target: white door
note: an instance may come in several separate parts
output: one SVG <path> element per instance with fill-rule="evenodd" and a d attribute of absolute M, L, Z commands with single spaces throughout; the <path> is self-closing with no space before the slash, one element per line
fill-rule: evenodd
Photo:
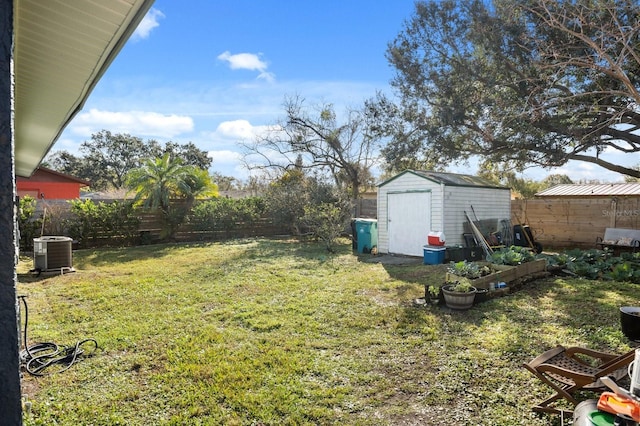
<path fill-rule="evenodd" d="M 407 193 L 392 193 L 388 194 L 388 225 L 389 251 L 391 253 L 423 257 L 423 246 L 427 243 L 427 239 L 431 224 L 431 192 L 409 192 Z"/>

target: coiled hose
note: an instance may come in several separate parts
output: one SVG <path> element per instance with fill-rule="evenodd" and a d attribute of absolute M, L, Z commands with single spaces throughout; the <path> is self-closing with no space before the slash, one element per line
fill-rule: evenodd
<path fill-rule="evenodd" d="M 20 358 L 21 364 L 28 373 L 34 376 L 43 376 L 47 374 L 63 372 L 68 369 L 83 356 L 91 356 L 98 348 L 98 344 L 96 340 L 91 338 L 78 341 L 74 346 L 64 347 L 51 342 L 46 342 L 36 343 L 30 346 L 27 345 L 28 313 L 28 307 L 26 301 L 26 296 L 18 296 L 21 300 L 24 306 L 24 322 L 23 341 L 24 349 L 20 353 Z M 57 369 L 53 371 L 45 372 L 48 368 L 56 365 Z M 90 352 L 85 352 L 84 346 L 91 345 Z"/>

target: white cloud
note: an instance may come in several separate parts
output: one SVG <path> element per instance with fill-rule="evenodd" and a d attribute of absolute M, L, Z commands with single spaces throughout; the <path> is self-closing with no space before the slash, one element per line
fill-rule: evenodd
<path fill-rule="evenodd" d="M 231 54 L 228 50 L 217 56 L 218 59 L 228 63 L 229 66 L 232 70 L 241 69 L 259 72 L 258 79 L 264 80 L 270 82 L 275 81 L 275 75 L 272 73 L 267 71 L 268 65 L 266 62 L 260 59 L 260 54 L 245 53 Z"/>
<path fill-rule="evenodd" d="M 242 155 L 238 152 L 230 150 L 212 150 L 208 152 L 208 157 L 212 158 L 213 161 L 211 170 L 226 176 L 232 176 L 241 180 L 245 179 L 249 176 L 249 172 L 244 165 L 242 159 Z"/>
<path fill-rule="evenodd" d="M 225 139 L 241 140 L 246 141 L 253 140 L 256 136 L 261 135 L 272 129 L 272 126 L 254 126 L 247 120 L 240 119 L 240 120 L 225 121 L 219 124 L 214 134 Z"/>
<path fill-rule="evenodd" d="M 214 162 L 214 166 L 217 165 L 237 165 L 240 161 L 242 157 L 240 153 L 229 150 L 213 150 L 208 152 L 208 157 L 212 158 Z"/>
<path fill-rule="evenodd" d="M 72 122 L 70 129 L 73 133 L 87 137 L 105 128 L 114 133 L 127 133 L 138 136 L 146 136 L 171 138 L 180 134 L 193 131 L 194 126 L 193 119 L 188 116 L 159 114 L 154 112 L 139 111 L 119 112 L 104 111 L 96 109 L 92 109 L 87 112 L 80 113 Z"/>
<path fill-rule="evenodd" d="M 132 38 L 136 40 L 148 38 L 150 34 L 153 29 L 159 26 L 159 20 L 166 16 L 159 10 L 152 7 L 147 13 L 138 26 L 135 31 Z"/>

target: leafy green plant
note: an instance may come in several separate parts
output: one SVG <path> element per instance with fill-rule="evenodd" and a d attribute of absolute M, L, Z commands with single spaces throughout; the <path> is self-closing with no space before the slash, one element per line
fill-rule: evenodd
<path fill-rule="evenodd" d="M 573 249 L 554 255 L 544 255 L 539 257 L 546 259 L 549 266 L 560 266 L 578 276 L 592 280 L 603 280 L 626 281 L 636 283 L 640 283 L 640 253 L 623 253 L 619 256 L 614 256 L 612 251 L 607 249 L 603 250 L 591 249 L 587 250 Z"/>
<path fill-rule="evenodd" d="M 429 285 L 427 287 L 427 294 L 433 299 L 437 298 L 440 296 L 441 286 Z"/>
<path fill-rule="evenodd" d="M 135 191 L 134 202 L 145 209 L 153 210 L 160 209 L 164 221 L 161 238 L 173 238 L 177 232 L 180 225 L 184 223 L 193 203 L 196 199 L 204 197 L 217 196 L 217 187 L 212 181 L 207 171 L 184 163 L 182 159 L 168 152 L 161 157 L 146 159 L 139 168 L 130 170 L 127 175 L 127 185 Z M 186 205 L 176 206 L 175 199 L 182 199 L 186 201 Z"/>
<path fill-rule="evenodd" d="M 510 246 L 510 247 L 501 249 L 494 252 L 491 256 L 491 262 L 496 264 L 516 266 L 528 262 L 535 260 L 536 256 L 532 251 L 524 247 L 518 246 Z"/>
<path fill-rule="evenodd" d="M 451 282 L 445 282 L 445 288 L 451 291 L 465 293 L 472 292 L 476 290 L 472 285 L 470 280 L 462 277 L 459 280 Z"/>
<path fill-rule="evenodd" d="M 616 281 L 627 281 L 636 283 L 640 283 L 640 268 L 636 267 L 630 262 L 623 262 L 613 266 L 611 271 L 608 277 Z"/>
<path fill-rule="evenodd" d="M 466 278 L 475 279 L 487 275 L 491 274 L 493 271 L 489 265 L 481 264 L 474 262 L 469 262 L 464 260 L 457 262 L 452 262 L 448 265 L 447 270 L 451 273 L 457 276 Z"/>

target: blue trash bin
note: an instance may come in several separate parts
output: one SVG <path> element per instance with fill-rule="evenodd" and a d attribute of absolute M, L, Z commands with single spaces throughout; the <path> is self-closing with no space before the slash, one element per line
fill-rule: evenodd
<path fill-rule="evenodd" d="M 357 252 L 360 254 L 367 253 L 371 253 L 374 248 L 377 248 L 378 238 L 377 219 L 355 219 L 355 230 L 357 234 Z"/>

